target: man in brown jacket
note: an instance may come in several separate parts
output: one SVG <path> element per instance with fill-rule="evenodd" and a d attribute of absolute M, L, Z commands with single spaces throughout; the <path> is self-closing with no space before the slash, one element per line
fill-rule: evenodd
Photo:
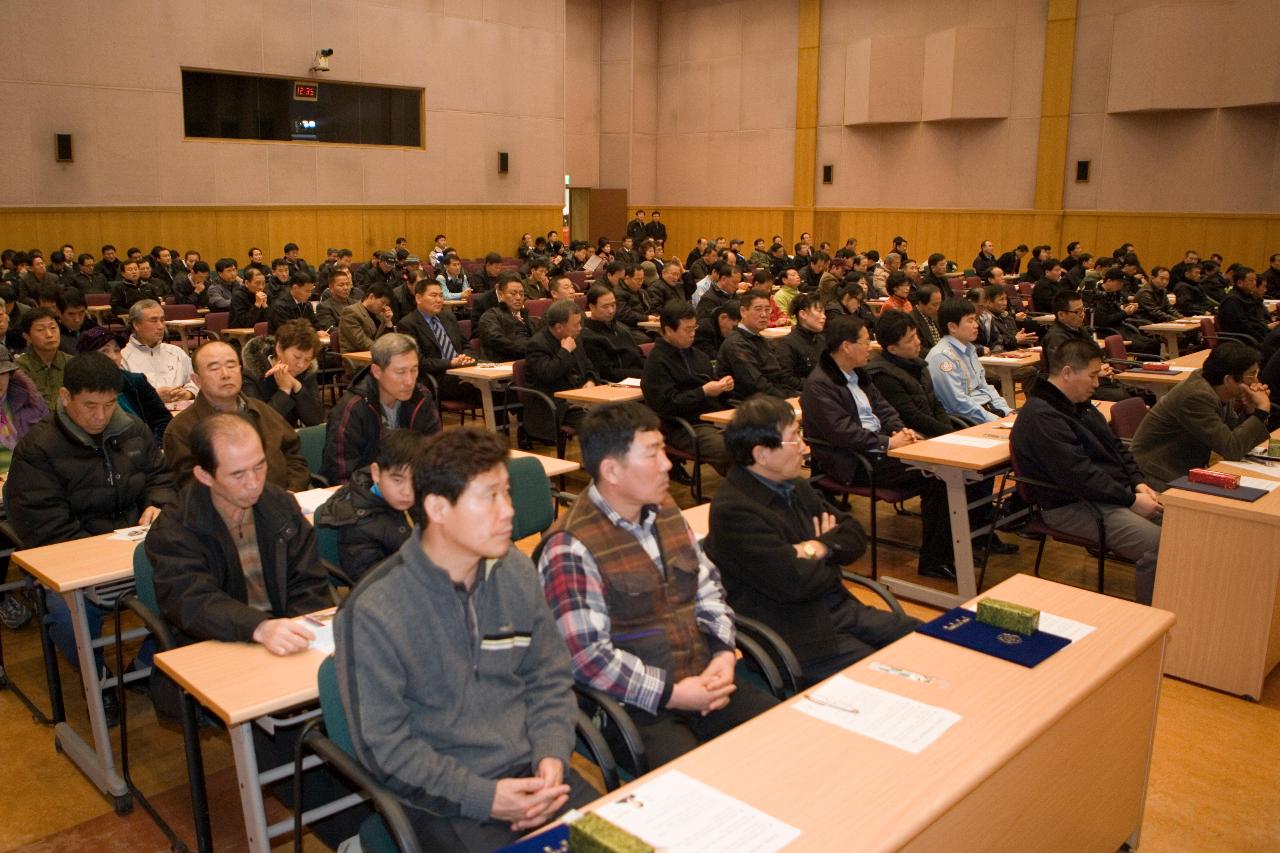
<path fill-rule="evenodd" d="M 343 353 L 369 351 L 375 339 L 395 330 L 393 315 L 391 308 L 392 294 L 387 285 L 375 284 L 370 286 L 361 302 L 344 309 L 340 317 L 339 326 L 340 349 Z"/>
<path fill-rule="evenodd" d="M 165 432 L 163 446 L 165 456 L 174 471 L 179 489 L 192 482 L 195 462 L 190 447 L 190 435 L 196 424 L 218 412 L 237 412 L 253 423 L 262 439 L 267 461 L 267 480 L 278 487 L 294 491 L 307 489 L 310 477 L 307 464 L 300 451 L 300 442 L 296 432 L 270 405 L 242 395 L 242 373 L 238 355 L 229 345 L 221 342 L 210 342 L 199 348 L 193 358 L 194 376 L 201 390 L 190 407 L 175 416 Z"/>

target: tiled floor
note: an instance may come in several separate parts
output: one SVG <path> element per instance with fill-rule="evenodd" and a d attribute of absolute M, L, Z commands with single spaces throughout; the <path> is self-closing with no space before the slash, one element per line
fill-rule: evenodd
<path fill-rule="evenodd" d="M 1141 849 L 1145 851 L 1280 851 L 1280 673 L 1273 673 L 1258 704 L 1171 679 L 1164 679 Z M 66 758 L 54 752 L 52 731 L 36 725 L 12 693 L 0 690 L 0 754 L 4 796 L 0 796 L 0 850 L 67 851 L 158 851 L 168 848 L 164 838 L 140 809 L 121 819 Z M 145 699 L 130 717 L 134 779 L 186 839 L 191 838 L 181 734 L 158 726 Z M 217 850 L 244 849 L 231 749 L 225 737 L 208 730 L 203 737 Z M 38 643 L 33 628 L 3 636 L 7 671 L 43 704 L 45 699 Z M 1094 563 L 1081 550 L 1051 544 L 1046 551 L 1044 575 L 1057 581 L 1092 586 Z M 1032 570 L 1035 543 L 1006 536 L 1023 547 L 1019 555 L 994 558 L 985 583 L 987 587 L 1016 572 Z M 880 529 L 883 536 L 912 542 L 919 536 L 920 521 L 881 507 Z M 880 554 L 881 573 L 914 578 L 914 555 L 888 546 Z M 85 718 L 76 675 L 63 666 L 68 717 L 77 724 Z M 1108 572 L 1108 593 L 1125 596 L 1132 594 L 1132 572 L 1119 565 Z M 585 474 L 570 475 L 567 489 L 576 493 L 586 483 Z M 854 501 L 853 513 L 866 524 L 866 502 Z M 688 491 L 675 486 L 678 501 L 689 506 Z M 928 617 L 934 610 L 908 605 L 915 615 Z M 714 489 L 715 475 L 708 469 L 708 493 Z M 314 839 L 308 838 L 307 849 L 323 849 Z M 866 556 L 854 568 L 867 572 Z"/>

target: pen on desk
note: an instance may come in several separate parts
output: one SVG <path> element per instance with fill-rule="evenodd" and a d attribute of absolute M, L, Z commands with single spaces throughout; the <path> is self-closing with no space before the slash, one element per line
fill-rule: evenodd
<path fill-rule="evenodd" d="M 811 691 L 805 694 L 805 698 L 812 702 L 821 706 L 843 711 L 853 714 L 859 714 L 860 710 L 853 705 L 835 700 L 831 700 L 818 695 L 816 691 Z"/>

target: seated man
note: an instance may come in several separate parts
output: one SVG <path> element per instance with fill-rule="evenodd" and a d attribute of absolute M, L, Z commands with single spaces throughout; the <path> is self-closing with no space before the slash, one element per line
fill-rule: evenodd
<path fill-rule="evenodd" d="M 659 309 L 669 301 L 687 301 L 682 279 L 683 269 L 679 261 L 673 259 L 663 265 L 657 281 L 648 285 L 650 296 L 650 304 Z"/>
<path fill-rule="evenodd" d="M 777 704 L 772 696 L 747 684 L 735 685 L 735 626 L 714 565 L 702 554 L 694 536 L 668 493 L 668 462 L 657 416 L 638 402 L 596 406 L 586 418 L 580 436 L 583 465 L 593 480 L 554 524 L 536 553 L 544 593 L 568 646 L 576 680 L 605 692 L 623 704 L 642 733 L 651 768 L 661 765 Z"/>
<path fill-rule="evenodd" d="M 340 267 L 335 269 L 330 273 L 329 285 L 316 309 L 316 319 L 318 328 L 333 331 L 339 327 L 342 313 L 349 307 L 358 303 L 359 299 L 352 294 L 352 281 L 350 271 Z"/>
<path fill-rule="evenodd" d="M 354 471 L 371 463 L 386 432 L 393 429 L 406 428 L 427 435 L 439 432 L 441 427 L 435 402 L 431 394 L 418 380 L 419 354 L 412 338 L 397 332 L 379 337 L 371 350 L 371 363 L 358 372 L 328 417 L 322 474 L 332 486 L 347 482 Z"/>
<path fill-rule="evenodd" d="M 60 331 L 56 313 L 47 308 L 34 308 L 22 316 L 21 326 L 23 336 L 27 343 L 26 351 L 13 360 L 34 383 L 50 409 L 55 407 L 63 381 L 64 370 L 71 357 L 60 348 Z"/>
<path fill-rule="evenodd" d="M 350 479 L 316 510 L 313 522 L 318 526 L 336 528 L 341 568 L 353 582 L 398 550 L 408 536 L 413 525 L 409 512 L 413 505 L 413 466 L 427 441 L 427 437 L 411 430 L 397 429 L 389 432 L 379 446 L 374 460 L 369 466 L 356 470 Z"/>
<path fill-rule="evenodd" d="M 1054 368 L 1053 359 L 1058 348 L 1068 340 L 1082 340 L 1094 344 L 1092 333 L 1084 326 L 1085 313 L 1084 304 L 1080 294 L 1063 291 L 1054 296 L 1055 323 L 1048 328 L 1043 337 L 1040 365 L 1040 377 L 1042 381 Z M 1126 399 L 1131 395 L 1112 377 L 1114 371 L 1110 365 L 1103 363 L 1098 386 L 1093 398 L 1099 400 L 1118 401 Z"/>
<path fill-rule="evenodd" d="M 59 348 L 70 356 L 78 353 L 77 344 L 81 334 L 98 325 L 94 319 L 88 316 L 86 302 L 82 293 L 74 287 L 65 287 L 57 298 L 58 323 L 60 332 Z"/>
<path fill-rule="evenodd" d="M 637 343 L 647 343 L 651 340 L 645 331 L 639 328 L 639 324 L 648 320 L 660 306 L 650 305 L 650 294 L 644 289 L 645 277 L 643 268 L 636 266 L 627 266 L 620 283 L 614 290 L 617 304 L 614 321 L 626 327 Z"/>
<path fill-rule="evenodd" d="M 120 528 L 152 523 L 176 498 L 173 476 L 147 426 L 118 407 L 117 398 L 123 387 L 124 374 L 105 354 L 94 352 L 74 357 L 68 362 L 53 414 L 32 426 L 14 448 L 4 493 L 8 518 L 24 547 L 29 548 L 107 533 Z M 73 666 L 80 667 L 69 611 L 60 595 L 47 595 L 52 640 Z M 100 634 L 101 611 L 87 602 L 89 629 L 94 638 Z M 114 703 L 114 691 L 103 694 L 109 713 Z M 99 672 L 104 668 L 100 650 L 95 656 Z"/>
<path fill-rule="evenodd" d="M 434 376 L 441 398 L 451 400 L 478 400 L 478 393 L 475 388 L 448 374 L 449 369 L 474 365 L 476 360 L 465 353 L 468 344 L 452 311 L 445 306 L 443 288 L 438 280 L 424 278 L 415 282 L 413 290 L 416 309 L 401 318 L 397 328 L 400 333 L 410 336 L 417 344 L 420 357 L 419 377 Z"/>
<path fill-rule="evenodd" d="M 1079 500 L 1093 501 L 1105 514 L 1107 549 L 1136 562 L 1135 593 L 1138 603 L 1151 604 L 1160 536 L 1159 520 L 1162 510 L 1158 495 L 1145 482 L 1136 462 L 1089 400 L 1098 384 L 1102 363 L 1101 351 L 1091 341 L 1071 340 L 1059 346 L 1048 380 L 1035 383 L 1011 430 L 1010 449 L 1022 476 L 1054 485 L 1052 489 L 1026 484 L 1034 502 L 1041 507 L 1044 520 L 1055 528 L 1087 540 L 1098 541 L 1094 515 Z"/>
<path fill-rule="evenodd" d="M 517 272 L 508 271 L 501 274 L 495 292 L 498 302 L 480 317 L 478 330 L 484 353 L 490 359 L 500 362 L 519 360 L 525 357 L 536 326 L 535 321 L 526 314 L 524 307 L 526 299 L 523 282 Z"/>
<path fill-rule="evenodd" d="M 1181 274 L 1181 278 L 1173 287 L 1176 300 L 1175 307 L 1185 316 L 1205 315 L 1213 313 L 1216 306 L 1205 293 L 1201 285 L 1203 269 L 1199 262 L 1187 264 Z"/>
<path fill-rule="evenodd" d="M 291 276 L 289 287 L 272 302 L 268 311 L 268 332 L 274 334 L 285 323 L 293 320 L 302 319 L 315 329 L 320 328 L 315 311 L 310 301 L 315 285 L 314 280 L 308 271 L 302 270 Z"/>
<path fill-rule="evenodd" d="M 371 571 L 346 600 L 335 619 L 336 671 L 357 759 L 403 801 L 424 850 L 488 851 L 507 844 L 556 815 L 565 805 L 580 806 L 598 796 L 570 766 L 576 709 L 568 657 L 537 585 L 530 561 L 511 545 L 513 509 L 508 490 L 507 449 L 500 437 L 472 428 L 443 432 L 414 460 L 412 514 L 417 525 L 398 552 Z"/>
<path fill-rule="evenodd" d="M 339 319 L 339 339 L 340 349 L 342 353 L 369 351 L 377 339 L 395 330 L 391 305 L 391 290 L 384 284 L 374 284 L 369 288 L 361 301 L 344 309 Z"/>
<path fill-rule="evenodd" d="M 819 300 L 818 293 L 797 293 L 787 305 L 793 325 L 789 333 L 776 341 L 775 352 L 782 369 L 803 383 L 817 365 L 825 346 L 823 332 L 828 319 Z"/>
<path fill-rule="evenodd" d="M 1050 257 L 1043 262 L 1043 277 L 1037 281 L 1032 290 L 1032 303 L 1035 310 L 1044 313 L 1052 312 L 1054 299 L 1059 293 L 1067 290 L 1068 284 L 1063 280 L 1064 270 L 1060 261 Z"/>
<path fill-rule="evenodd" d="M 796 396 L 799 392 L 803 380 L 783 370 L 771 343 L 760 334 L 767 325 L 771 306 L 769 297 L 757 291 L 750 291 L 741 298 L 741 321 L 720 347 L 717 363 L 717 372 L 720 377 L 732 376 L 734 380 L 733 395 L 736 400 L 742 400 L 756 393 L 765 393 L 782 398 Z"/>
<path fill-rule="evenodd" d="M 725 433 L 735 464 L 712 500 L 706 552 L 722 570 L 729 602 L 739 614 L 759 620 L 781 634 L 801 663 L 803 681 L 813 685 L 914 630 L 918 620 L 865 606 L 845 589 L 840 570 L 865 552 L 868 538 L 851 515 L 827 503 L 810 485 L 803 469 L 806 445 L 790 405 L 762 394 L 740 405 Z M 841 338 L 856 326 L 863 334 L 863 343 L 852 346 L 866 351 L 866 330 L 856 318 L 839 318 L 830 331 Z M 863 429 L 871 439 L 891 447 L 914 440 L 909 430 L 900 431 L 892 441 Z M 926 548 L 930 538 L 939 539 L 950 550 L 946 529 L 934 529 L 926 519 Z M 910 472 L 894 461 L 907 474 L 921 479 L 919 472 Z M 819 371 L 808 382 L 819 382 Z"/>
<path fill-rule="evenodd" d="M 191 359 L 183 348 L 164 342 L 165 329 L 163 308 L 156 301 L 147 299 L 136 303 L 129 309 L 129 323 L 132 333 L 122 353 L 122 365 L 126 370 L 144 375 L 165 404 L 194 399 L 200 389 L 193 379 Z"/>
<path fill-rule="evenodd" d="M 200 347 L 194 357 L 195 377 L 200 389 L 194 403 L 175 416 L 166 430 L 163 449 L 180 488 L 190 484 L 196 463 L 190 444 L 192 432 L 197 424 L 218 412 L 233 412 L 243 414 L 258 430 L 266 456 L 268 481 L 279 488 L 295 492 L 307 489 L 310 479 L 307 463 L 300 451 L 300 442 L 296 432 L 271 405 L 242 394 L 243 379 L 239 357 L 229 344 L 212 340 Z"/>
<path fill-rule="evenodd" d="M 694 347 L 705 354 L 714 367 L 719 351 L 727 336 L 731 334 L 741 320 L 741 303 L 736 299 L 731 299 L 719 305 L 705 317 L 698 317 L 694 341 Z"/>
<path fill-rule="evenodd" d="M 143 300 L 155 300 L 157 296 L 149 285 L 140 281 L 140 269 L 137 260 L 128 259 L 121 266 L 121 279 L 111 283 L 110 303 L 114 314 L 121 315 L 129 312 L 133 304 Z"/>
<path fill-rule="evenodd" d="M 544 402 L 534 399 L 526 400 L 524 408 L 524 426 L 530 436 L 547 443 L 556 443 L 556 420 L 565 425 L 578 428 L 587 411 L 585 406 L 557 398 L 555 392 L 593 386 L 603 381 L 578 340 L 582 330 L 582 312 L 573 301 L 561 300 L 548 307 L 543 319 L 543 326 L 530 340 L 526 358 L 526 378 L 529 386 L 551 398 L 558 410 L 555 419 Z"/>
<path fill-rule="evenodd" d="M 944 301 L 938 312 L 939 331 L 946 331 L 941 341 L 928 352 L 926 359 L 935 391 L 946 412 L 974 424 L 998 420 L 1012 411 L 1000 393 L 987 381 L 984 369 L 979 361 L 974 343 L 978 335 L 977 308 L 964 298 L 951 298 Z"/>
<path fill-rule="evenodd" d="M 1209 466 L 1212 453 L 1229 461 L 1240 460 L 1257 445 L 1267 441 L 1271 403 L 1268 388 L 1259 382 L 1260 355 L 1257 350 L 1239 342 L 1224 339 L 1213 349 L 1201 368 L 1172 387 L 1144 417 L 1129 447 L 1148 483 L 1158 491 L 1166 490 L 1170 481 L 1186 475 L 1190 469 Z"/>
<path fill-rule="evenodd" d="M 229 309 L 228 326 L 232 328 L 253 328 L 259 323 L 266 323 L 269 319 L 269 303 L 266 288 L 266 277 L 260 269 L 249 267 L 245 269 L 243 282 L 233 289 Z"/>
<path fill-rule="evenodd" d="M 190 304 L 200 308 L 210 309 L 208 283 L 210 269 L 206 261 L 196 260 L 186 272 L 176 276 L 172 292 L 173 301 L 177 304 Z"/>
<path fill-rule="evenodd" d="M 690 302 L 673 300 L 663 306 L 659 315 L 661 336 L 645 362 L 642 389 L 646 405 L 661 417 L 680 417 L 693 427 L 702 461 L 711 465 L 722 477 L 729 469 L 729 460 L 722 431 L 712 424 L 699 420 L 702 414 L 728 408 L 727 395 L 733 388 L 733 376 L 715 380 L 710 360 L 705 353 L 693 346 L 697 313 Z M 663 431 L 667 444 L 686 453 L 693 453 L 694 449 L 687 432 L 676 425 L 664 426 Z"/>
<path fill-rule="evenodd" d="M 581 341 L 588 359 L 605 382 L 618 382 L 626 378 L 639 378 L 644 372 L 645 359 L 629 329 L 616 321 L 617 297 L 613 291 L 601 285 L 594 285 L 587 293 L 587 304 L 591 316 L 583 321 Z"/>
<path fill-rule="evenodd" d="M 1221 302 L 1217 317 L 1218 330 L 1223 333 L 1246 335 L 1252 338 L 1256 346 L 1260 345 L 1270 331 L 1280 325 L 1263 303 L 1264 286 L 1257 278 L 1256 272 L 1251 268 L 1239 266 L 1232 273 L 1232 289 Z"/>
<path fill-rule="evenodd" d="M 547 260 L 541 256 L 534 256 L 527 264 L 527 276 L 523 284 L 526 301 L 549 298 L 550 294 L 549 265 Z"/>
<path fill-rule="evenodd" d="M 955 427 L 934 393 L 932 380 L 926 361 L 920 357 L 921 349 L 918 327 L 909 315 L 899 312 L 882 312 L 876 327 L 876 338 L 882 349 L 871 356 L 865 370 L 876 388 L 898 415 L 905 426 L 924 439 L 952 432 Z"/>
<path fill-rule="evenodd" d="M 325 422 L 316 358 L 321 349 L 320 338 L 306 319 L 294 319 L 280 325 L 274 334 L 252 338 L 242 348 L 243 370 L 243 390 L 246 396 L 266 402 L 292 426 L 312 426 Z"/>
<path fill-rule="evenodd" d="M 800 400 L 807 428 L 815 438 L 812 450 L 815 466 L 843 484 L 869 485 L 866 472 L 852 453 L 857 452 L 869 457 L 877 486 L 922 489 L 921 508 L 923 531 L 918 564 L 919 575 L 950 580 L 955 579 L 946 488 L 941 480 L 930 478 L 887 455 L 887 451 L 923 439 L 907 426 L 871 381 L 864 369 L 870 358 L 870 336 L 860 319 L 851 317 L 836 317 L 825 333 L 826 350 L 817 369 L 806 381 Z M 754 448 L 766 461 L 771 458 L 766 446 Z M 742 466 L 746 457 L 735 452 L 735 459 Z M 837 563 L 842 566 L 852 561 L 858 554 Z M 760 474 L 758 458 L 751 470 Z M 726 442 L 732 441 L 732 424 Z"/>
<path fill-rule="evenodd" d="M 937 285 L 927 284 L 922 286 L 910 295 L 909 300 L 913 306 L 910 315 L 918 328 L 922 351 L 927 352 L 933 348 L 943 336 L 938 324 L 938 312 L 943 300 L 943 292 Z"/>
<path fill-rule="evenodd" d="M 1139 307 L 1138 317 L 1140 323 L 1158 323 L 1171 322 L 1180 318 L 1184 315 L 1168 302 L 1168 289 L 1170 276 L 1169 269 L 1163 266 L 1157 266 L 1152 268 L 1148 282 L 1140 287 L 1136 295 L 1136 300 Z"/>

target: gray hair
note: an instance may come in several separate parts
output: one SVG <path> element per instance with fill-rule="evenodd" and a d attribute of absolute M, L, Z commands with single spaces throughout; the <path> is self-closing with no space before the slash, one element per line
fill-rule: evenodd
<path fill-rule="evenodd" d="M 144 299 L 136 302 L 130 307 L 128 317 L 131 328 L 141 321 L 144 311 L 156 308 L 163 308 L 158 301 L 151 299 Z"/>
<path fill-rule="evenodd" d="M 372 362 L 382 369 L 386 369 L 395 356 L 411 351 L 416 354 L 420 351 L 414 339 L 407 335 L 399 333 L 391 333 L 378 338 L 370 348 Z"/>
<path fill-rule="evenodd" d="M 884 259 L 887 263 L 890 259 L 894 259 L 901 262 L 901 255 L 896 252 L 889 252 Z"/>
<path fill-rule="evenodd" d="M 544 324 L 549 327 L 566 323 L 574 314 L 580 314 L 581 310 L 574 301 L 563 299 L 554 302 L 546 309 L 543 320 Z"/>

